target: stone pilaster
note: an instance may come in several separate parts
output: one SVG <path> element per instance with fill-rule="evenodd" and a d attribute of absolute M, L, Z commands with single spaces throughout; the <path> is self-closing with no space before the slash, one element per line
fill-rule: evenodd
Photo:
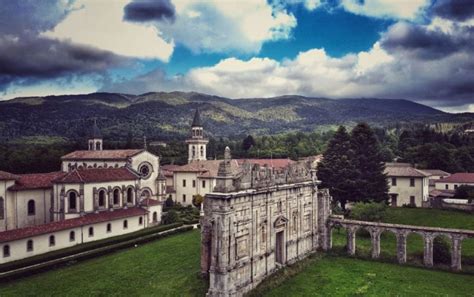
<path fill-rule="evenodd" d="M 455 271 L 461 271 L 462 267 L 461 266 L 462 252 L 461 254 L 462 246 L 462 240 L 463 238 L 461 236 L 453 235 L 452 238 L 451 260 L 451 269 Z"/>
<path fill-rule="evenodd" d="M 347 251 L 350 256 L 355 255 L 356 249 L 356 234 L 357 228 L 353 226 L 349 226 L 347 229 Z"/>
<path fill-rule="evenodd" d="M 112 211 L 113 211 L 113 192 L 111 186 L 109 186 L 108 189 L 107 193 L 109 210 Z"/>
<path fill-rule="evenodd" d="M 433 265 L 433 249 L 434 235 L 432 234 L 424 234 L 424 247 L 423 262 L 426 267 L 432 267 Z"/>
<path fill-rule="evenodd" d="M 371 242 L 372 246 L 371 255 L 373 259 L 379 258 L 380 254 L 380 240 L 381 230 L 380 230 L 376 228 L 372 228 L 374 229 L 370 229 Z"/>
<path fill-rule="evenodd" d="M 83 215 L 84 213 L 84 185 L 82 184 L 80 185 L 79 194 L 79 198 L 80 210 L 80 214 Z"/>
<path fill-rule="evenodd" d="M 398 231 L 396 235 L 397 241 L 397 259 L 400 264 L 406 263 L 407 258 L 406 245 L 407 233 L 403 231 Z"/>

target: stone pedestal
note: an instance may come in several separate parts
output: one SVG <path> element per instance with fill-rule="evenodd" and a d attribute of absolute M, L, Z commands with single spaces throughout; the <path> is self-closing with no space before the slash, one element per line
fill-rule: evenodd
<path fill-rule="evenodd" d="M 424 247 L 423 262 L 426 267 L 432 267 L 433 265 L 433 241 L 434 239 L 432 235 L 430 234 L 428 234 L 424 236 Z"/>
<path fill-rule="evenodd" d="M 348 228 L 347 231 L 347 251 L 349 255 L 355 255 L 356 247 L 356 233 L 357 229 L 355 228 Z"/>
<path fill-rule="evenodd" d="M 461 252 L 461 248 L 462 238 L 458 236 L 453 236 L 452 239 L 451 261 L 451 269 L 455 271 L 461 271 L 462 267 L 461 266 L 461 261 L 462 257 Z"/>
<path fill-rule="evenodd" d="M 374 260 L 380 256 L 380 238 L 381 232 L 378 230 L 370 230 L 372 248 L 371 255 Z"/>
<path fill-rule="evenodd" d="M 397 240 L 397 259 L 400 264 L 406 263 L 407 258 L 406 253 L 406 242 L 407 234 L 403 232 L 400 232 L 396 234 Z"/>

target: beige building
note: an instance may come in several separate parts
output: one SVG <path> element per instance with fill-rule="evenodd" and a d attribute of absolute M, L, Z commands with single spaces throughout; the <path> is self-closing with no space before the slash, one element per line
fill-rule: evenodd
<path fill-rule="evenodd" d="M 429 174 L 421 170 L 414 168 L 411 164 L 405 163 L 385 163 L 386 167 L 385 172 L 387 176 L 387 180 L 389 187 L 390 206 L 398 206 L 409 205 L 418 207 L 422 207 L 424 202 L 427 202 L 429 195 Z"/>
<path fill-rule="evenodd" d="M 445 178 L 444 178 L 436 180 L 435 183 L 435 188 L 438 190 L 456 190 L 459 186 L 463 185 L 474 186 L 474 173 L 455 173 Z"/>
<path fill-rule="evenodd" d="M 135 150 L 103 150 L 102 137 L 95 122 L 87 142 L 89 150 L 73 152 L 62 157 L 61 171 L 48 173 L 14 175 L 0 171 L 0 264 L 87 242 L 128 233 L 160 223 L 161 219 L 162 202 L 166 194 L 166 177 L 160 172 L 159 158 L 143 149 Z"/>

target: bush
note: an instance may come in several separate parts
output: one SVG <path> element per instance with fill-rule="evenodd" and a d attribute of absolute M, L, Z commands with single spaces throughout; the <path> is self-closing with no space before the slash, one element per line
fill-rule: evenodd
<path fill-rule="evenodd" d="M 174 206 L 174 202 L 172 198 L 170 197 L 168 197 L 165 201 L 165 207 L 168 208 L 172 208 Z"/>
<path fill-rule="evenodd" d="M 465 199 L 469 199 L 470 200 L 474 198 L 474 186 L 462 185 L 461 185 L 456 189 L 455 194 L 455 198 Z"/>
<path fill-rule="evenodd" d="M 433 258 L 434 262 L 446 264 L 449 264 L 451 260 L 450 248 L 450 244 L 445 237 L 437 237 L 434 239 L 433 246 Z"/>
<path fill-rule="evenodd" d="M 178 222 L 179 218 L 178 214 L 175 210 L 171 210 L 167 212 L 167 213 L 162 216 L 162 224 L 166 225 L 168 224 L 172 224 Z"/>
<path fill-rule="evenodd" d="M 378 203 L 372 202 L 368 203 L 356 202 L 350 212 L 350 218 L 358 220 L 367 221 L 375 221 L 377 222 L 382 221 L 386 214 L 387 205 L 384 203 Z"/>
<path fill-rule="evenodd" d="M 203 203 L 204 197 L 202 195 L 198 194 L 196 195 L 194 195 L 192 199 L 192 203 L 196 208 L 200 208 L 202 203 Z"/>

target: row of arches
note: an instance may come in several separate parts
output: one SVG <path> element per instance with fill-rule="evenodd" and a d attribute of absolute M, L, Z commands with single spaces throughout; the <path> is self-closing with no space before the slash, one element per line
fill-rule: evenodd
<path fill-rule="evenodd" d="M 474 262 L 474 232 L 468 231 L 464 234 L 457 232 L 427 230 L 411 229 L 407 226 L 406 228 L 393 228 L 377 226 L 376 222 L 372 227 L 366 222 L 362 225 L 334 222 L 329 224 L 328 235 L 330 243 L 328 248 L 333 248 L 339 250 L 345 249 L 349 255 L 355 255 L 363 257 L 380 258 L 404 263 L 408 261 L 412 263 L 418 263 L 431 268 L 434 265 L 447 266 L 454 270 L 462 270 L 463 265 L 473 266 Z"/>

